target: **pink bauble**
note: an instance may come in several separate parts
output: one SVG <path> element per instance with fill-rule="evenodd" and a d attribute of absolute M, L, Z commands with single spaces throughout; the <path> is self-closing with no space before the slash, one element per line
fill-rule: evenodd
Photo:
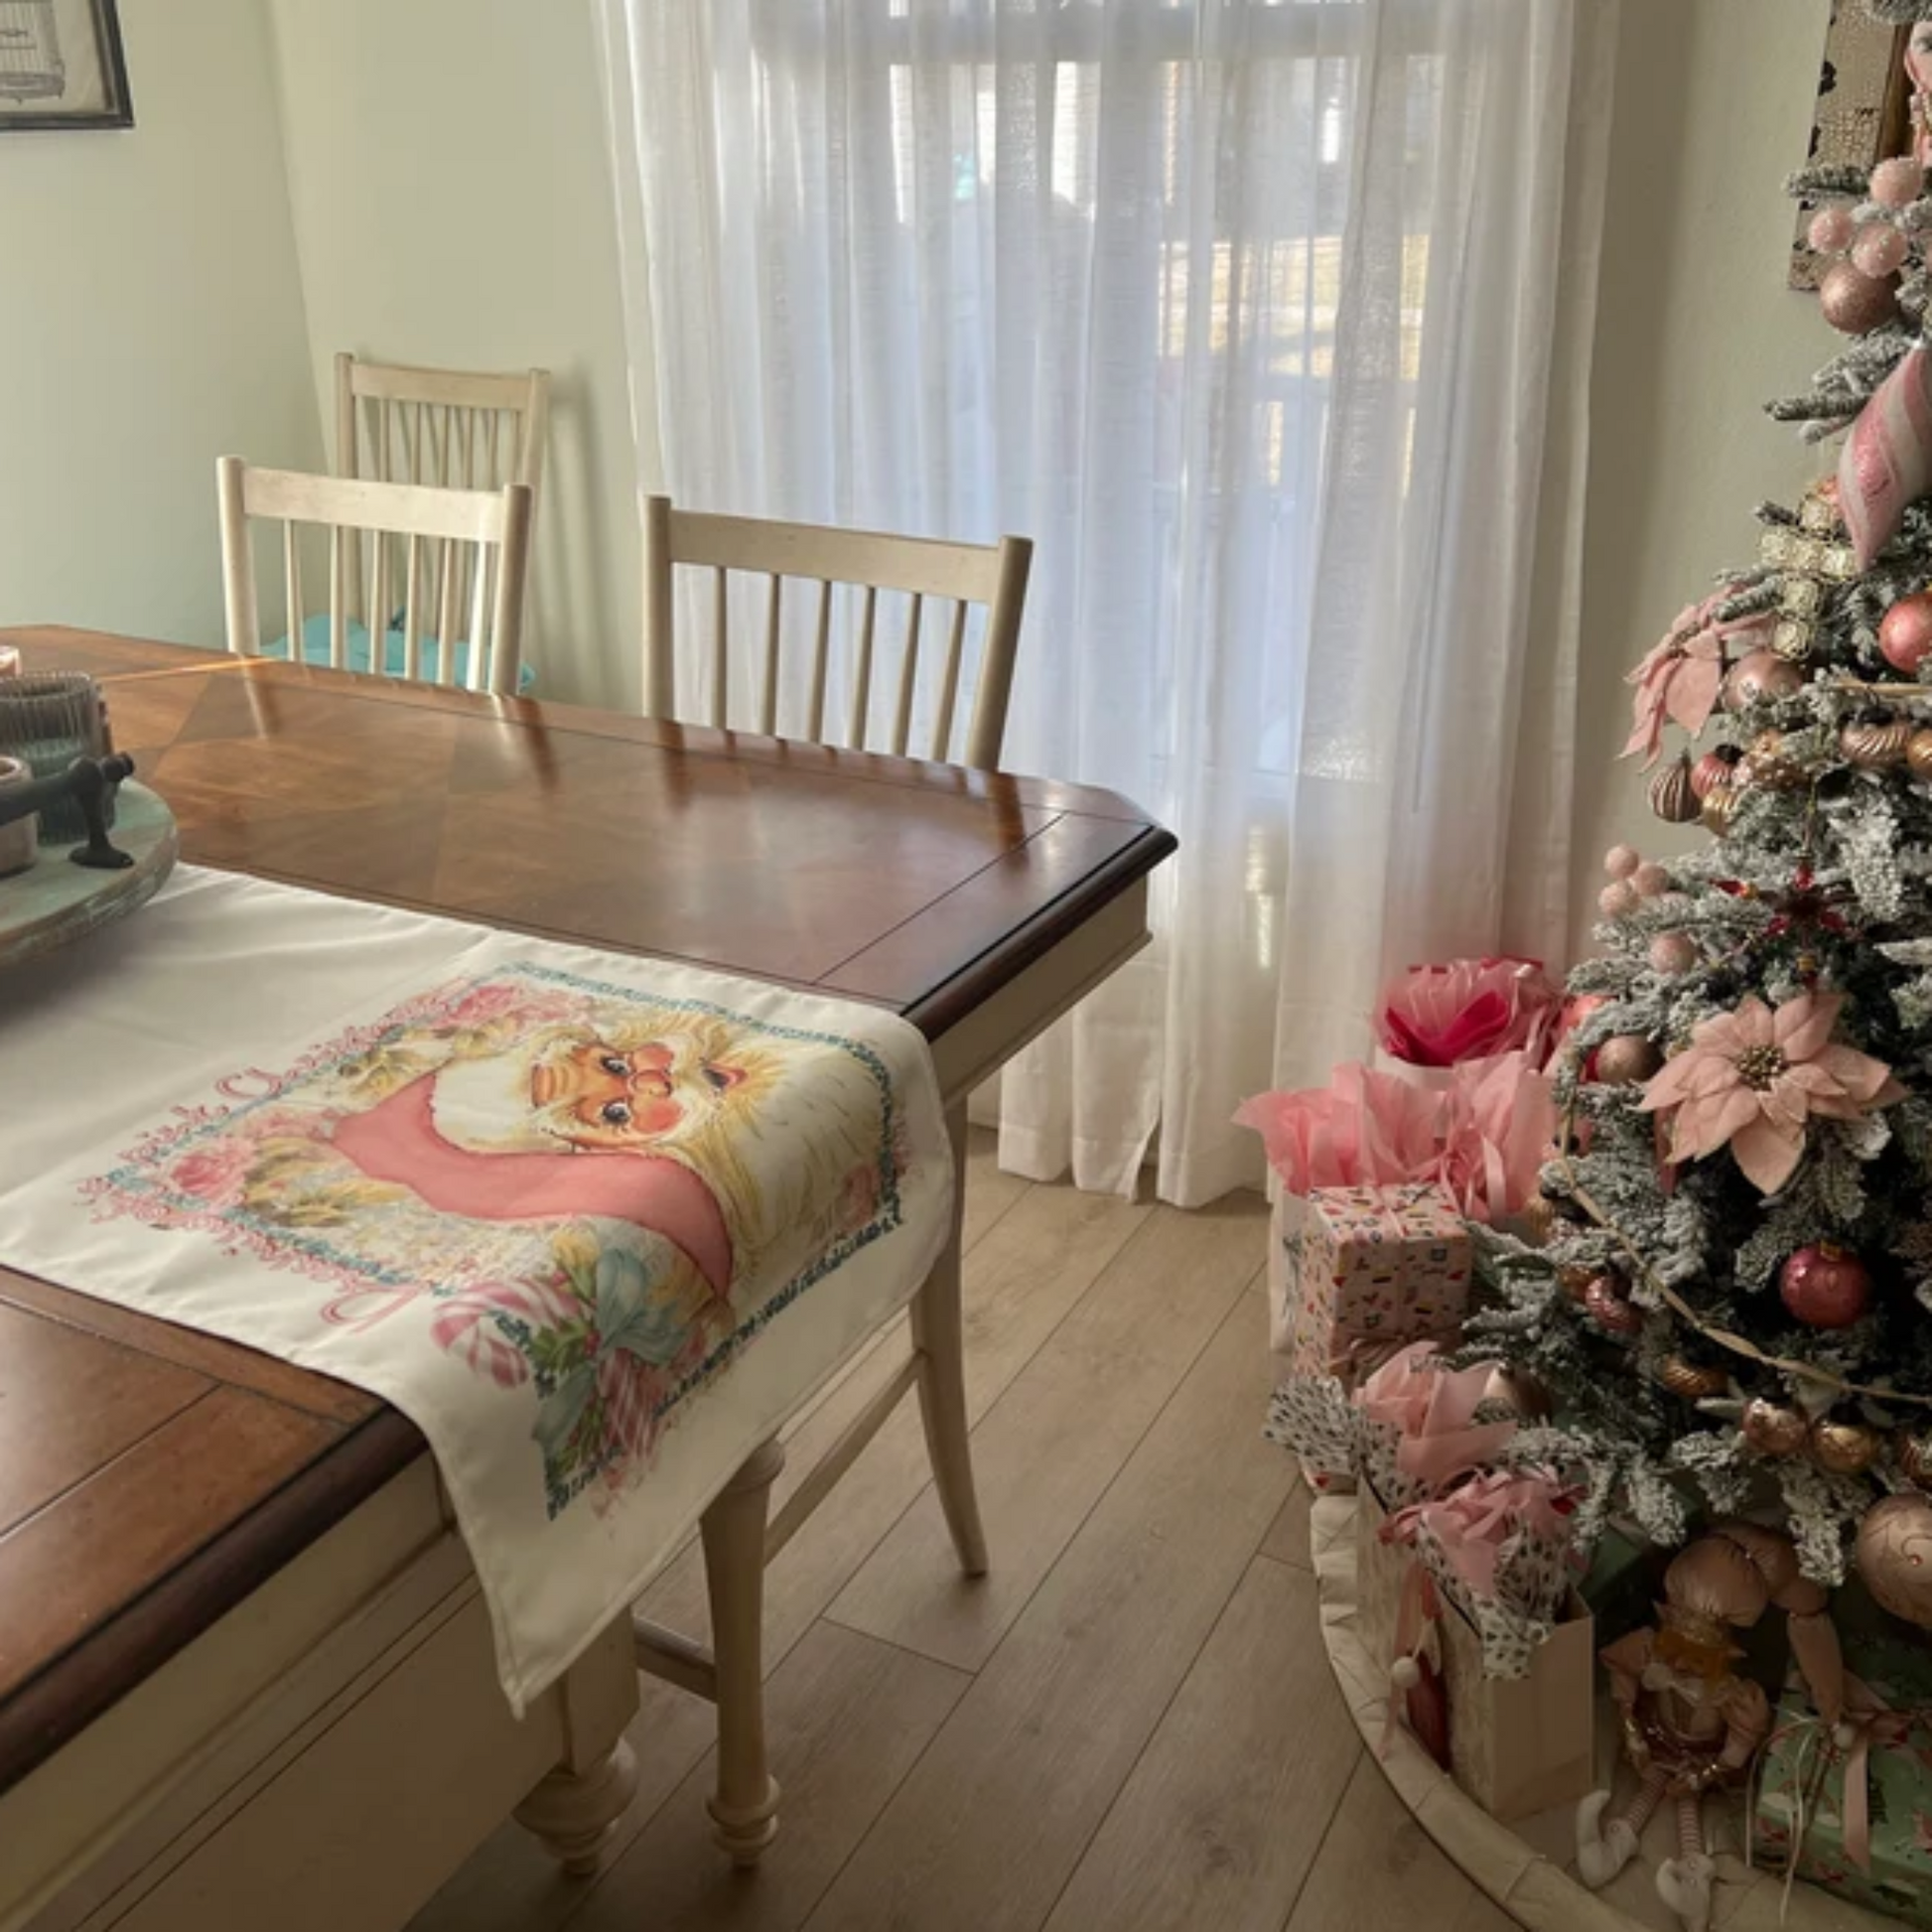
<path fill-rule="evenodd" d="M 1632 847 L 1626 844 L 1620 844 L 1611 848 L 1605 856 L 1603 866 L 1605 873 L 1613 880 L 1627 879 L 1637 871 L 1642 862 L 1640 854 Z"/>
<path fill-rule="evenodd" d="M 1794 695 L 1803 686 L 1804 677 L 1799 667 L 1786 658 L 1769 649 L 1750 652 L 1730 668 L 1724 681 L 1723 694 L 1725 707 L 1734 712 L 1752 703 Z"/>
<path fill-rule="evenodd" d="M 1597 902 L 1600 910 L 1607 917 L 1614 918 L 1627 915 L 1634 910 L 1638 902 L 1638 896 L 1631 885 L 1624 881 L 1614 881 L 1599 892 Z"/>
<path fill-rule="evenodd" d="M 1894 319 L 1897 313 L 1896 291 L 1891 281 L 1866 275 L 1849 260 L 1840 260 L 1827 270 L 1819 285 L 1820 310 L 1827 322 L 1843 334 L 1865 335 Z"/>
<path fill-rule="evenodd" d="M 1640 898 L 1653 898 L 1660 896 L 1670 888 L 1670 877 L 1666 869 L 1656 862 L 1644 862 L 1629 876 L 1628 883 Z"/>
<path fill-rule="evenodd" d="M 1823 254 L 1834 255 L 1844 252 L 1849 246 L 1855 233 L 1855 221 L 1849 209 L 1840 204 L 1821 208 L 1812 218 L 1807 229 L 1807 240 L 1811 250 Z"/>
<path fill-rule="evenodd" d="M 1901 209 L 1920 198 L 1925 186 L 1925 172 L 1921 163 L 1910 157 L 1898 157 L 1881 162 L 1872 172 L 1869 185 L 1870 199 L 1882 206 Z"/>
<path fill-rule="evenodd" d="M 1611 1277 L 1600 1276 L 1591 1280 L 1584 1293 L 1584 1307 L 1592 1319 L 1607 1332 L 1621 1336 L 1632 1336 L 1640 1332 L 1644 1324 L 1644 1313 L 1620 1294 Z"/>
<path fill-rule="evenodd" d="M 1820 1243 L 1800 1249 L 1788 1258 L 1780 1273 L 1780 1294 L 1785 1307 L 1796 1319 L 1814 1328 L 1835 1329 L 1850 1325 L 1863 1314 L 1870 1300 L 1871 1278 L 1869 1270 L 1856 1255 L 1831 1243 Z"/>
<path fill-rule="evenodd" d="M 1652 938 L 1648 950 L 1648 961 L 1653 970 L 1663 974 L 1678 975 L 1690 970 L 1699 962 L 1700 954 L 1697 944 L 1688 934 L 1681 932 L 1663 932 Z"/>
<path fill-rule="evenodd" d="M 1882 1608 L 1921 1627 L 1932 1627 L 1932 1498 L 1918 1494 L 1893 1494 L 1875 1503 L 1861 1522 L 1856 1547 L 1858 1568 L 1870 1593 Z"/>
<path fill-rule="evenodd" d="M 1932 651 L 1932 591 L 1920 591 L 1898 600 L 1885 611 L 1878 626 L 1879 647 L 1887 662 L 1908 676 L 1916 674 L 1922 662 Z"/>
<path fill-rule="evenodd" d="M 1900 230 L 1886 222 L 1874 221 L 1866 224 L 1860 229 L 1852 245 L 1851 259 L 1855 267 L 1866 276 L 1881 279 L 1897 271 L 1905 261 L 1908 250 L 1906 238 Z"/>
<path fill-rule="evenodd" d="M 1713 792 L 1732 782 L 1738 755 L 1735 748 L 1727 747 L 1723 750 L 1705 754 L 1692 767 L 1691 783 L 1694 794 L 1702 801 Z"/>

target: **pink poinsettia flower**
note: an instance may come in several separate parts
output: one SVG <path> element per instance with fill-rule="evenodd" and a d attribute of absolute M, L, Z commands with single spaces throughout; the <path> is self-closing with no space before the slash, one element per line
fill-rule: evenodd
<path fill-rule="evenodd" d="M 1674 1108 L 1671 1160 L 1681 1162 L 1705 1158 L 1728 1144 L 1739 1169 L 1764 1194 L 1774 1193 L 1790 1178 L 1804 1152 L 1807 1123 L 1811 1115 L 1851 1120 L 1906 1097 L 1886 1063 L 1830 1039 L 1842 1005 L 1841 996 L 1805 992 L 1772 1010 L 1755 996 L 1747 996 L 1732 1013 L 1707 1021 L 1695 1030 L 1690 1047 L 1673 1058 L 1645 1085 L 1642 1109 L 1655 1113 Z"/>
<path fill-rule="evenodd" d="M 1769 642 L 1774 621 L 1767 613 L 1720 622 L 1717 610 L 1737 591 L 1729 585 L 1699 604 L 1684 608 L 1668 632 L 1625 679 L 1637 688 L 1633 701 L 1633 731 L 1620 757 L 1644 752 L 1647 765 L 1655 762 L 1660 751 L 1663 723 L 1668 716 L 1694 738 L 1701 733 L 1717 703 L 1724 677 L 1727 649 L 1743 655 Z"/>

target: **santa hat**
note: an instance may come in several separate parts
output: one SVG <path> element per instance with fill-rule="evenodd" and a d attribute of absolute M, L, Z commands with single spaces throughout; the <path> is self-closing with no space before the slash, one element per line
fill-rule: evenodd
<path fill-rule="evenodd" d="M 424 1075 L 366 1112 L 346 1117 L 336 1126 L 332 1145 L 368 1177 L 406 1186 L 433 1209 L 473 1219 L 491 1221 L 545 1220 L 597 1216 L 622 1220 L 674 1242 L 721 1298 L 729 1293 L 732 1270 L 732 1241 L 717 1199 L 702 1177 L 676 1160 L 632 1153 L 475 1153 L 456 1146 L 437 1131 L 433 1106 L 434 1075 Z"/>

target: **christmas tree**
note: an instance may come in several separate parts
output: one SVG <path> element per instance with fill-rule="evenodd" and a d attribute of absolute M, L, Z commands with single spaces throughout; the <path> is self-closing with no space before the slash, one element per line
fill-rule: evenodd
<path fill-rule="evenodd" d="M 1932 357 L 1925 344 L 1932 197 L 1920 158 L 1812 171 L 1790 185 L 1816 207 L 1808 239 L 1827 258 L 1820 309 L 1849 340 L 1804 392 L 1771 410 L 1835 452 L 1834 468 L 1794 505 L 1760 505 L 1757 555 L 1684 612 L 1632 673 L 1636 719 L 1628 753 L 1647 761 L 1649 803 L 1664 821 L 1702 820 L 1713 836 L 1701 851 L 1659 864 L 1623 847 L 1607 856 L 1598 954 L 1570 976 L 1572 1029 L 1556 1066 L 1564 1134 L 1536 1208 L 1540 1246 L 1496 1235 L 1481 1238 L 1493 1306 L 1468 1322 L 1464 1360 L 1504 1353 L 1551 1396 L 1555 1420 L 1520 1437 L 1512 1458 L 1553 1461 L 1587 1480 L 1586 1533 L 1616 1509 L 1665 1545 L 1683 1541 L 1697 1506 L 1779 1515 L 1818 1582 L 1840 1582 L 1854 1548 L 1880 1600 L 1932 1622 L 1898 1565 L 1898 1530 L 1931 1533 L 1932 1352 Z M 1882 18 L 1914 26 L 1911 66 L 1932 75 L 1932 0 L 1868 0 Z M 1913 99 L 1922 155 L 1927 118 L 1924 94 Z"/>

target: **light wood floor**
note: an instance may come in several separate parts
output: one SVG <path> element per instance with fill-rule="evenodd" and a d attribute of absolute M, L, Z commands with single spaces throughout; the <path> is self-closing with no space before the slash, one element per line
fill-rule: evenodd
<path fill-rule="evenodd" d="M 1324 1662 L 1305 1539 L 1306 1500 L 1288 1456 L 1259 1438 L 1269 1374 L 1261 1279 L 1267 1216 L 1251 1195 L 1195 1215 L 1029 1184 L 998 1173 L 989 1136 L 975 1143 L 967 1208 L 966 1306 L 975 1456 L 994 1572 L 976 1585 L 959 1579 L 926 1475 L 914 1405 L 905 1405 L 768 1574 L 768 1697 L 774 1767 L 784 1789 L 780 1836 L 755 1875 L 733 1874 L 708 1841 L 710 1707 L 649 1680 L 632 1736 L 642 1777 L 612 1862 L 595 1881 L 567 1881 L 514 1826 L 501 1830 L 418 1918 L 416 1932 L 671 1932 L 725 1926 L 768 1932 L 1501 1932 L 1509 1923 L 1427 1842 L 1363 1751 Z M 783 1494 L 876 1387 L 879 1361 L 867 1356 L 792 1432 Z M 688 1550 L 645 1599 L 657 1619 L 705 1635 L 701 1566 Z"/>

